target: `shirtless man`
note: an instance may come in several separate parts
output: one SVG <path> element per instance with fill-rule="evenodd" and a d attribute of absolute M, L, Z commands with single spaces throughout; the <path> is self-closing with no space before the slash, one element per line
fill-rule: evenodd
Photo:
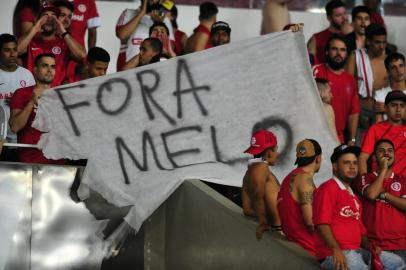
<path fill-rule="evenodd" d="M 248 168 L 243 180 L 242 196 L 243 210 L 244 215 L 257 217 L 259 224 L 256 230 L 256 235 L 257 239 L 261 238 L 263 233 L 269 230 L 269 223 L 267 217 L 267 212 L 269 218 L 270 224 L 273 231 L 281 231 L 281 226 L 280 219 L 277 207 L 277 197 L 280 187 L 279 183 L 273 173 L 269 170 L 269 166 L 275 165 L 278 156 L 277 149 L 277 140 L 274 134 L 266 130 L 262 130 L 255 133 L 251 139 L 251 146 L 245 152 L 253 155 L 255 157 L 249 160 Z"/>
<path fill-rule="evenodd" d="M 375 122 L 374 103 L 375 103 L 374 96 L 375 91 L 384 88 L 388 86 L 388 77 L 384 62 L 386 57 L 386 47 L 387 33 L 385 28 L 378 24 L 370 24 L 366 29 L 366 37 L 367 49 L 360 49 L 355 51 L 349 58 L 347 68 L 348 72 L 356 78 L 358 82 L 358 93 L 360 97 L 360 106 L 361 110 L 360 121 L 360 128 L 362 132 Z"/>
<path fill-rule="evenodd" d="M 287 4 L 290 0 L 267 0 L 263 8 L 262 13 L 263 18 L 261 28 L 261 36 L 266 34 L 275 32 L 282 31 L 286 25 L 290 24 L 290 18 Z"/>

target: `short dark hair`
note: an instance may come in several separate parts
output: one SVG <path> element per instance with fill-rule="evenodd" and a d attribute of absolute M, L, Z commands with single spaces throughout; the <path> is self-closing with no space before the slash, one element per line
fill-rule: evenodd
<path fill-rule="evenodd" d="M 155 63 L 160 61 L 160 58 L 162 54 L 163 50 L 163 45 L 161 41 L 157 38 L 150 37 L 145 39 L 144 38 L 143 42 L 145 41 L 149 42 L 150 45 L 154 51 L 158 52 L 158 54 L 152 58 L 150 63 Z"/>
<path fill-rule="evenodd" d="M 91 47 L 93 48 L 89 49 L 87 56 L 87 60 L 89 63 L 93 63 L 96 61 L 106 62 L 106 63 L 110 62 L 110 56 L 108 52 L 104 49 L 100 47 Z"/>
<path fill-rule="evenodd" d="M 199 20 L 205 20 L 210 19 L 210 18 L 218 13 L 218 9 L 216 5 L 214 3 L 210 2 L 203 2 L 199 7 L 200 14 L 199 15 Z"/>
<path fill-rule="evenodd" d="M 299 157 L 296 159 L 296 163 L 298 167 L 302 167 L 311 164 L 316 158 L 316 157 L 322 154 L 322 150 L 320 145 L 316 140 L 312 139 L 306 139 L 308 140 L 313 144 L 315 152 L 315 155 L 311 157 Z"/>
<path fill-rule="evenodd" d="M 329 17 L 333 15 L 333 10 L 340 7 L 345 7 L 345 4 L 340 0 L 331 0 L 326 4 L 325 8 L 327 16 Z"/>
<path fill-rule="evenodd" d="M 35 67 L 38 67 L 38 65 L 41 59 L 45 57 L 50 57 L 54 59 L 55 59 L 55 55 L 51 53 L 42 53 L 35 57 L 34 64 Z"/>
<path fill-rule="evenodd" d="M 329 84 L 329 81 L 327 79 L 321 78 L 315 78 L 316 83 L 325 84 Z"/>
<path fill-rule="evenodd" d="M 334 40 L 339 40 L 343 42 L 346 46 L 346 49 L 348 53 L 349 44 L 348 46 L 348 41 L 344 36 L 337 34 L 333 34 L 328 40 L 325 46 L 325 51 L 327 52 L 330 48 L 330 43 Z"/>
<path fill-rule="evenodd" d="M 255 159 L 256 158 L 262 158 L 264 154 L 268 149 L 272 149 L 276 147 L 276 144 L 275 146 L 266 148 L 266 149 L 259 153 L 255 155 L 253 155 Z"/>
<path fill-rule="evenodd" d="M 367 39 L 371 39 L 375 36 L 383 36 L 381 35 L 387 36 L 387 32 L 385 27 L 380 24 L 376 23 L 371 23 L 365 30 L 365 35 Z"/>
<path fill-rule="evenodd" d="M 64 7 L 72 11 L 72 13 L 74 12 L 75 8 L 74 4 L 72 2 L 65 0 L 56 0 L 58 1 L 54 1 L 53 4 L 54 6 L 59 8 L 60 7 Z"/>
<path fill-rule="evenodd" d="M 154 22 L 154 23 L 149 29 L 149 36 L 151 36 L 153 29 L 158 26 L 164 27 L 166 31 L 168 36 L 169 36 L 169 29 L 164 22 Z"/>
<path fill-rule="evenodd" d="M 396 52 L 391 54 L 390 54 L 386 57 L 384 62 L 385 64 L 386 69 L 389 70 L 391 62 L 395 61 L 396 60 L 402 60 L 404 64 L 405 62 L 405 58 L 403 54 Z"/>
<path fill-rule="evenodd" d="M 13 42 L 17 44 L 18 43 L 17 38 L 13 35 L 6 33 L 0 35 L 0 49 L 2 49 L 4 44 L 7 43 Z"/>
<path fill-rule="evenodd" d="M 372 153 L 376 154 L 377 149 L 380 144 L 382 143 L 386 143 L 390 144 L 393 148 L 394 150 L 395 148 L 394 144 L 391 140 L 384 138 L 383 139 L 379 139 L 379 140 L 375 142 L 374 148 L 374 152 Z"/>
<path fill-rule="evenodd" d="M 353 22 L 355 18 L 359 13 L 367 13 L 370 17 L 371 15 L 369 8 L 363 5 L 359 5 L 361 6 L 357 6 L 353 8 L 351 14 Z"/>

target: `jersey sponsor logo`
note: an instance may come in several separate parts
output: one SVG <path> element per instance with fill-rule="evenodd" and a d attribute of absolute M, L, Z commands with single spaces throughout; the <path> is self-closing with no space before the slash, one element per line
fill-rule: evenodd
<path fill-rule="evenodd" d="M 42 48 L 33 47 L 30 49 L 34 51 L 35 50 L 40 50 Z"/>
<path fill-rule="evenodd" d="M 59 55 L 61 52 L 61 48 L 58 46 L 56 46 L 52 48 L 52 53 L 56 55 Z"/>
<path fill-rule="evenodd" d="M 256 139 L 257 138 L 253 137 L 251 139 L 251 146 L 257 146 L 256 143 Z"/>
<path fill-rule="evenodd" d="M 24 87 L 22 88 L 26 87 L 27 83 L 25 80 L 20 80 L 20 82 L 19 82 L 21 87 Z"/>
<path fill-rule="evenodd" d="M 135 45 L 140 45 L 142 43 L 143 39 L 139 38 L 133 38 L 132 40 L 132 44 Z"/>
<path fill-rule="evenodd" d="M 395 182 L 391 184 L 391 189 L 398 192 L 399 191 L 400 191 L 402 186 L 401 185 L 399 182 Z"/>
<path fill-rule="evenodd" d="M 84 15 L 83 14 L 81 15 L 73 14 L 72 19 L 74 21 L 84 21 Z"/>
<path fill-rule="evenodd" d="M 85 4 L 81 4 L 78 6 L 78 10 L 83 13 L 86 12 L 87 8 Z"/>
<path fill-rule="evenodd" d="M 360 213 L 358 212 L 359 211 L 355 212 L 350 208 L 350 206 L 344 206 L 340 211 L 340 215 L 344 217 L 353 217 L 357 220 L 359 220 Z"/>

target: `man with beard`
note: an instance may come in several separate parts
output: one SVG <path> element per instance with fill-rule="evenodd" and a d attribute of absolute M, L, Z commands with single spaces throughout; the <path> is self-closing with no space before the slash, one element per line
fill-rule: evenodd
<path fill-rule="evenodd" d="M 375 143 L 374 150 L 374 156 L 379 166 L 377 170 L 363 176 L 361 180 L 357 182 L 356 188 L 363 196 L 361 201 L 364 209 L 362 217 L 367 230 L 368 238 L 376 242 L 383 250 L 393 252 L 399 255 L 406 260 L 406 186 L 406 177 L 393 172 L 393 165 L 397 162 L 394 155 L 395 149 L 393 142 L 387 139 L 380 139 Z"/>
<path fill-rule="evenodd" d="M 6 112 L 7 123 L 10 115 L 9 107 L 9 103 L 12 96 L 17 89 L 24 87 L 28 87 L 34 85 L 35 83 L 34 77 L 30 71 L 22 67 L 18 66 L 17 40 L 15 36 L 8 34 L 2 34 L 0 37 L 0 105 L 3 106 Z M 9 127 L 7 133 L 7 141 L 10 142 L 15 143 L 17 140 L 16 134 L 12 133 Z"/>
<path fill-rule="evenodd" d="M 362 252 L 369 256 L 371 251 L 378 255 L 384 267 L 391 270 L 402 269 L 403 262 L 401 258 L 393 253 L 381 252 L 380 246 L 372 245 L 366 235 L 366 230 L 362 222 L 362 208 L 359 200 L 350 187 L 351 183 L 358 177 L 358 163 L 357 158 L 360 152 L 359 147 L 353 146 L 348 146 L 343 144 L 335 148 L 333 153 L 330 159 L 333 167 L 333 178 L 326 181 L 315 191 L 313 207 L 314 221 L 317 230 L 317 234 L 315 239 L 316 257 L 320 260 L 320 264 L 323 269 L 337 269 L 346 270 L 351 269 L 364 270 L 368 269 L 367 263 L 364 262 L 360 248 L 363 248 Z"/>
<path fill-rule="evenodd" d="M 231 29 L 228 23 L 220 21 L 219 21 L 215 23 L 214 23 L 211 29 L 211 42 L 213 46 L 214 47 L 230 43 L 230 39 Z"/>
<path fill-rule="evenodd" d="M 314 230 L 312 209 L 313 197 L 313 193 L 316 188 L 313 179 L 314 175 L 319 171 L 321 164 L 321 159 L 322 149 L 317 141 L 310 139 L 306 139 L 298 143 L 296 150 L 296 160 L 297 168 L 292 171 L 282 182 L 280 191 L 278 195 L 278 209 L 280 214 L 282 229 L 288 240 L 292 241 L 298 244 L 314 256 L 316 252 L 314 245 Z"/>
<path fill-rule="evenodd" d="M 156 22 L 164 22 L 169 31 L 169 37 L 172 42 L 174 39 L 173 28 L 169 19 L 165 14 L 164 9 L 160 4 L 160 0 L 143 0 L 141 5 L 137 10 L 133 9 L 125 9 L 122 13 L 116 25 L 116 35 L 120 40 L 121 43 L 119 55 L 117 61 L 117 71 L 122 71 L 125 64 L 140 53 L 140 46 L 144 39 L 149 38 L 149 28 Z"/>
<path fill-rule="evenodd" d="M 367 48 L 355 50 L 353 54 L 349 58 L 347 69 L 358 81 L 358 93 L 360 97 L 360 104 L 361 110 L 359 127 L 361 138 L 365 130 L 375 122 L 374 99 L 374 92 L 387 86 L 387 74 L 384 63 L 386 56 L 387 33 L 385 28 L 378 24 L 370 24 L 366 29 L 366 38 Z"/>
<path fill-rule="evenodd" d="M 328 40 L 334 34 L 341 34 L 344 26 L 348 25 L 348 17 L 345 5 L 342 1 L 338 0 L 333 0 L 328 2 L 325 8 L 326 10 L 327 18 L 330 23 L 328 28 L 318 33 L 314 34 L 308 43 L 308 50 L 311 55 L 316 56 L 318 61 L 322 63 L 326 62 L 325 54 L 324 50 Z"/>
<path fill-rule="evenodd" d="M 34 61 L 34 67 L 33 71 L 36 84 L 35 86 L 21 88 L 16 91 L 13 96 L 10 103 L 11 115 L 10 122 L 11 130 L 18 135 L 17 136 L 18 143 L 27 144 L 37 144 L 41 136 L 41 132 L 31 126 L 36 114 L 39 99 L 43 92 L 51 88 L 52 81 L 54 80 L 56 69 L 56 62 L 54 54 L 39 54 Z M 44 157 L 43 153 L 39 149 L 33 148 L 20 149 L 19 158 L 21 162 L 45 164 L 64 164 L 64 160 L 50 160 Z"/>
<path fill-rule="evenodd" d="M 387 115 L 385 113 L 384 102 L 386 97 L 388 93 L 394 90 L 403 91 L 406 95 L 405 59 L 404 55 L 398 53 L 394 53 L 387 56 L 385 60 L 385 67 L 387 71 L 389 79 L 389 86 L 385 88 L 375 91 L 375 103 L 376 123 L 380 122 L 387 119 Z"/>
<path fill-rule="evenodd" d="M 351 13 L 352 17 L 352 24 L 354 31 L 346 35 L 348 42 L 349 48 L 349 52 L 359 49 L 365 48 L 366 39 L 365 32 L 366 27 L 370 25 L 370 13 L 369 9 L 365 6 L 358 6 L 354 7 Z"/>
<path fill-rule="evenodd" d="M 313 71 L 314 77 L 324 79 L 330 82 L 331 90 L 333 95 L 332 104 L 335 116 L 335 122 L 338 136 L 342 144 L 346 142 L 350 145 L 354 145 L 359 115 L 359 103 L 357 93 L 356 82 L 352 75 L 345 71 L 344 69 L 347 59 L 348 52 L 345 38 L 339 35 L 333 35 L 326 44 L 325 52 L 327 63 L 317 65 L 313 67 Z M 348 135 L 345 140 L 344 131 L 348 126 Z"/>
<path fill-rule="evenodd" d="M 362 151 L 359 158 L 361 176 L 369 171 L 367 164 L 369 158 L 373 153 L 375 143 L 380 139 L 384 138 L 393 141 L 395 148 L 395 160 L 398 161 L 394 164 L 393 171 L 398 174 L 406 175 L 406 125 L 403 120 L 406 113 L 406 95 L 401 91 L 392 91 L 385 97 L 385 109 L 388 119 L 385 121 L 372 125 L 365 134 L 362 145 Z M 372 161 L 372 170 L 376 169 L 376 163 Z"/>
<path fill-rule="evenodd" d="M 44 6 L 38 16 L 38 20 L 28 34 L 20 38 L 18 45 L 18 54 L 28 53 L 26 67 L 33 72 L 35 59 L 39 55 L 47 53 L 51 53 L 55 55 L 56 67 L 55 77 L 52 83 L 52 86 L 58 86 L 64 81 L 67 64 L 70 56 L 79 61 L 86 57 L 86 52 L 83 46 L 79 44 L 76 40 L 72 38 L 59 19 L 60 9 L 53 6 Z"/>

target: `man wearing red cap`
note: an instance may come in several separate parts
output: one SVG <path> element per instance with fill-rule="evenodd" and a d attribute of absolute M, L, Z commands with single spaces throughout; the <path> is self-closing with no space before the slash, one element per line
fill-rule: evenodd
<path fill-rule="evenodd" d="M 262 130 L 255 133 L 251 139 L 251 145 L 245 152 L 253 155 L 255 157 L 249 160 L 248 168 L 243 180 L 242 199 L 244 214 L 248 216 L 257 216 L 259 223 L 256 232 L 257 239 L 261 238 L 263 233 L 269 230 L 269 226 L 267 216 L 268 213 L 272 229 L 276 231 L 281 231 L 280 220 L 277 205 L 277 195 L 279 191 L 279 183 L 273 173 L 269 170 L 269 166 L 275 165 L 278 156 L 277 149 L 277 138 L 273 133 L 266 130 Z"/>
<path fill-rule="evenodd" d="M 292 241 L 298 244 L 314 256 L 316 252 L 314 245 L 314 227 L 312 217 L 313 217 L 312 210 L 313 194 L 315 187 L 313 180 L 314 175 L 319 171 L 321 164 L 321 155 L 322 151 L 318 142 L 311 139 L 306 139 L 298 143 L 296 150 L 296 164 L 299 166 L 291 172 L 282 182 L 281 189 L 278 195 L 278 209 L 280 214 L 282 229 L 288 240 Z"/>
<path fill-rule="evenodd" d="M 26 68 L 33 72 L 34 67 L 34 60 L 38 55 L 46 53 L 51 53 L 55 55 L 56 67 L 55 77 L 52 86 L 57 86 L 61 84 L 64 79 L 67 65 L 70 56 L 80 61 L 86 56 L 86 52 L 83 46 L 78 43 L 69 33 L 57 18 L 60 12 L 59 8 L 52 6 L 44 6 L 40 12 L 37 21 L 28 34 L 20 38 L 18 45 L 18 52 L 20 55 L 27 52 L 27 59 Z"/>

